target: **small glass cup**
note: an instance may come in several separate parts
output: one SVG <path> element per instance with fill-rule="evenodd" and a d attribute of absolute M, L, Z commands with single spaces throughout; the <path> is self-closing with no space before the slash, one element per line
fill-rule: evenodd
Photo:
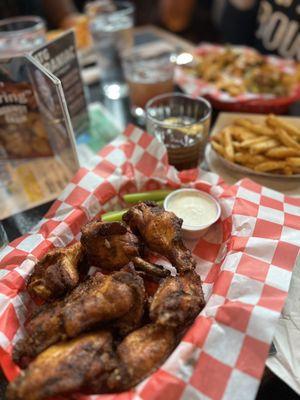
<path fill-rule="evenodd" d="M 8 243 L 8 238 L 4 228 L 1 222 L 0 223 L 0 252 Z"/>
<path fill-rule="evenodd" d="M 169 163 L 174 166 L 179 170 L 195 168 L 203 161 L 204 151 L 208 137 L 211 119 L 211 113 L 212 109 L 210 103 L 205 99 L 201 97 L 196 98 L 178 93 L 169 93 L 155 97 L 146 104 L 146 123 L 147 131 L 157 137 L 167 148 Z"/>
<path fill-rule="evenodd" d="M 45 23 L 42 18 L 35 16 L 25 16 L 21 17 L 17 17 L 0 20 L 0 53 L 1 57 L 8 57 L 25 54 L 33 50 L 46 42 L 46 32 Z"/>
<path fill-rule="evenodd" d="M 143 50 L 134 50 L 124 54 L 123 65 L 125 76 L 129 89 L 129 93 L 131 104 L 131 111 L 133 116 L 138 117 L 146 116 L 144 111 L 146 103 L 155 96 L 172 91 L 174 86 L 174 63 L 172 60 L 172 53 L 166 52 L 153 54 Z"/>
<path fill-rule="evenodd" d="M 133 46 L 133 37 L 134 7 L 131 2 L 123 1 L 100 0 L 87 3 L 85 7 L 85 12 L 89 19 L 89 26 L 93 41 L 94 50 L 97 56 L 97 60 L 101 74 L 101 82 L 104 93 L 107 97 L 114 99 L 127 95 L 127 87 L 124 80 L 121 61 L 122 53 Z"/>

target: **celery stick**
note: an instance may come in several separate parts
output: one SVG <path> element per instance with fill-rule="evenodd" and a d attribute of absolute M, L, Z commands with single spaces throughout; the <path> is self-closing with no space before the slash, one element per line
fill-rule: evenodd
<path fill-rule="evenodd" d="M 110 211 L 101 215 L 101 217 L 102 221 L 107 222 L 111 222 L 120 221 L 122 220 L 122 216 L 128 211 L 128 209 L 124 209 L 122 210 L 114 211 Z M 161 201 L 157 201 L 157 204 L 162 206 L 163 204 L 163 200 L 159 200 Z"/>
<path fill-rule="evenodd" d="M 172 192 L 172 190 L 168 190 L 162 189 L 164 190 L 157 190 L 139 193 L 133 193 L 124 195 L 123 197 L 126 203 L 135 203 L 148 200 L 149 201 L 156 201 L 163 200 L 168 194 Z"/>
<path fill-rule="evenodd" d="M 116 211 L 111 211 L 106 213 L 102 215 L 101 216 L 102 221 L 106 222 L 110 222 L 121 221 L 122 219 L 123 214 L 128 210 L 126 209 L 122 210 Z"/>

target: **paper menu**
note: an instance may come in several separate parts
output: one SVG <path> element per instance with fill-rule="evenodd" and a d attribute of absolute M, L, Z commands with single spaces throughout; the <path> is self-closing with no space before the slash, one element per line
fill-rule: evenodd
<path fill-rule="evenodd" d="M 81 76 L 81 72 L 77 55 L 75 37 L 74 31 L 71 30 L 64 33 L 52 41 L 40 47 L 32 53 L 32 57 L 46 69 L 48 73 L 60 80 L 66 101 L 74 132 L 76 137 L 83 133 L 87 132 L 89 128 L 89 121 L 87 107 L 87 103 L 85 98 L 83 82 Z"/>
<path fill-rule="evenodd" d="M 73 131 L 60 81 L 29 56 L 0 60 L 0 67 L 0 171 L 1 180 L 0 185 L 0 219 L 4 219 L 10 215 L 49 201 L 55 199 L 78 168 L 78 164 Z"/>

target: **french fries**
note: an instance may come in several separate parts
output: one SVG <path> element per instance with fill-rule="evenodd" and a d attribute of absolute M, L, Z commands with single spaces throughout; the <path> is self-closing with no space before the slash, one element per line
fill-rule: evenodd
<path fill-rule="evenodd" d="M 258 135 L 275 136 L 276 136 L 276 132 L 272 129 L 267 126 L 262 125 L 258 124 L 255 124 L 251 121 L 247 119 L 241 118 L 240 118 L 235 121 L 235 123 L 236 125 L 241 126 L 245 128 L 249 131 Z"/>
<path fill-rule="evenodd" d="M 289 157 L 291 158 L 287 158 L 287 164 L 291 166 L 292 167 L 300 168 L 300 157 Z"/>
<path fill-rule="evenodd" d="M 275 127 L 281 128 L 291 135 L 296 137 L 300 137 L 300 128 L 297 127 L 283 120 L 276 116 L 271 114 L 271 115 L 268 116 L 266 120 L 267 125 L 272 126 L 270 127 Z"/>
<path fill-rule="evenodd" d="M 300 128 L 295 126 L 276 116 L 268 114 L 263 123 L 257 123 L 245 118 L 238 118 L 230 125 L 226 126 L 223 130 L 212 137 L 211 142 L 213 149 L 220 155 L 231 162 L 238 164 L 251 169 L 257 172 L 263 172 L 281 174 L 287 176 L 300 173 Z"/>
<path fill-rule="evenodd" d="M 260 142 L 265 142 L 268 138 L 265 136 L 260 136 L 262 137 L 251 138 L 253 139 L 244 140 L 239 146 L 239 148 L 249 148 L 255 144 L 262 143 Z"/>
<path fill-rule="evenodd" d="M 225 157 L 225 151 L 221 144 L 216 141 L 212 141 L 212 147 L 220 154 L 224 157 Z"/>
<path fill-rule="evenodd" d="M 282 143 L 286 145 L 288 147 L 293 147 L 299 150 L 300 150 L 300 144 L 291 136 L 286 131 L 281 128 L 277 128 L 276 130 L 278 137 Z"/>
<path fill-rule="evenodd" d="M 256 138 L 256 136 L 254 133 L 250 132 L 246 129 L 244 127 L 238 126 L 232 126 L 232 134 L 233 138 L 240 140 L 246 140 Z"/>
<path fill-rule="evenodd" d="M 250 154 L 258 154 L 263 153 L 273 148 L 279 144 L 277 140 L 271 139 L 269 140 L 267 140 L 260 143 L 257 143 L 250 147 L 250 151 L 249 149 Z"/>
<path fill-rule="evenodd" d="M 286 165 L 285 161 L 268 161 L 264 162 L 255 166 L 254 169 L 256 171 L 263 172 L 267 172 L 271 171 L 284 169 L 286 166 Z"/>
<path fill-rule="evenodd" d="M 229 128 L 225 128 L 225 129 L 223 132 L 224 141 L 225 149 L 225 158 L 226 158 L 231 161 L 233 161 L 234 157 L 234 149 L 232 141 L 231 132 Z"/>
<path fill-rule="evenodd" d="M 283 147 L 278 147 L 268 150 L 266 154 L 267 157 L 278 159 L 283 159 L 289 157 L 299 156 L 300 158 L 300 150 L 294 149 L 290 147 L 286 147 L 282 146 Z"/>

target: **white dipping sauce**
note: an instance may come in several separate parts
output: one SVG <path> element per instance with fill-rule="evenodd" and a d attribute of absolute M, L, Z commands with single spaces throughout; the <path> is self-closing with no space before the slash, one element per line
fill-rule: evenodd
<path fill-rule="evenodd" d="M 213 201 L 195 192 L 182 192 L 171 198 L 168 203 L 168 211 L 173 211 L 179 218 L 183 219 L 183 225 L 194 226 L 207 225 L 211 223 L 217 216 L 217 210 L 216 206 Z"/>

